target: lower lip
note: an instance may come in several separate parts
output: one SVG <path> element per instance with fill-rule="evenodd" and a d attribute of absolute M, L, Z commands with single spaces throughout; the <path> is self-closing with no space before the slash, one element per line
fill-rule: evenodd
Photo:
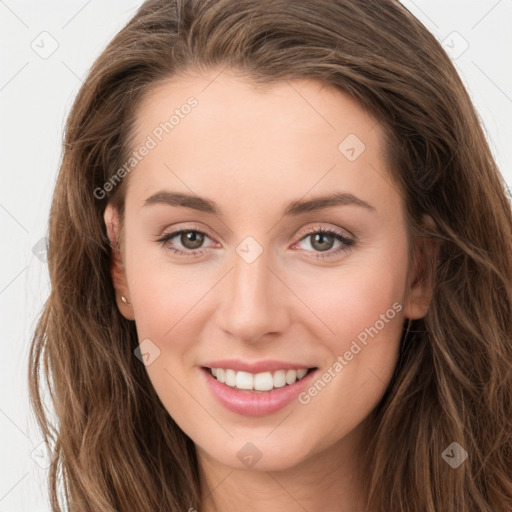
<path fill-rule="evenodd" d="M 200 369 L 205 376 L 207 384 L 215 397 L 224 407 L 235 413 L 247 416 L 265 416 L 281 410 L 296 399 L 299 394 L 308 386 L 317 370 L 310 372 L 300 380 L 290 385 L 264 392 L 257 392 L 243 391 L 220 382 L 214 378 L 208 369 L 202 368 Z"/>

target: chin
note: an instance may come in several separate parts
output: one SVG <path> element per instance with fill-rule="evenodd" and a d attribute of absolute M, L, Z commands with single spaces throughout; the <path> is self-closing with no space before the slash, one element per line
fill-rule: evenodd
<path fill-rule="evenodd" d="M 259 438 L 249 432 L 245 435 L 236 435 L 226 443 L 225 438 L 222 443 L 220 440 L 213 445 L 210 438 L 202 448 L 209 458 L 223 465 L 236 470 L 269 471 L 275 472 L 289 470 L 302 464 L 310 455 L 313 448 L 308 449 L 304 442 L 282 431 L 279 436 L 276 432 L 268 434 L 271 429 Z"/>

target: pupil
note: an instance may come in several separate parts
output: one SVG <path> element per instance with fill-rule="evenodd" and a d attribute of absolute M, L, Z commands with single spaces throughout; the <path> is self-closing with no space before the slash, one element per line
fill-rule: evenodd
<path fill-rule="evenodd" d="M 203 241 L 203 235 L 197 232 L 192 231 L 182 233 L 181 238 L 181 242 L 184 246 L 188 248 L 193 249 L 197 248 L 201 246 Z"/>
<path fill-rule="evenodd" d="M 325 234 L 322 233 L 318 233 L 314 235 L 314 241 L 313 246 L 315 247 L 316 242 L 320 241 L 320 246 L 322 247 L 316 247 L 317 248 L 322 251 L 330 249 L 332 247 L 332 236 Z M 331 243 L 327 242 L 322 242 L 323 239 L 331 239 L 330 241 Z"/>

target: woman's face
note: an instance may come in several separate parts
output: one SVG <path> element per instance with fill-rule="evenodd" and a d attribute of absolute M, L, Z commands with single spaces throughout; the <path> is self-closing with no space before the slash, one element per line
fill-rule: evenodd
<path fill-rule="evenodd" d="M 277 470 L 294 467 L 335 447 L 352 447 L 363 422 L 382 397 L 395 368 L 404 319 L 422 317 L 426 311 L 425 291 L 414 280 L 414 270 L 409 264 L 403 200 L 393 181 L 384 157 L 382 126 L 345 94 L 313 81 L 284 82 L 259 90 L 228 72 L 218 72 L 161 84 L 140 106 L 134 148 L 139 162 L 129 175 L 122 242 L 124 273 L 114 279 L 118 290 L 130 303 L 117 302 L 123 314 L 136 322 L 142 356 L 150 379 L 164 406 L 206 459 L 232 467 Z M 115 236 L 116 214 L 109 206 L 104 216 L 111 236 Z"/>

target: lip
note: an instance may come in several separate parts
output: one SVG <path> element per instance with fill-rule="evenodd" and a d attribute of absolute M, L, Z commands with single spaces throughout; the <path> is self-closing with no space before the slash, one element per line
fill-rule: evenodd
<path fill-rule="evenodd" d="M 317 367 L 314 365 L 306 366 L 306 365 L 275 360 L 245 361 L 238 359 L 226 359 L 203 363 L 201 366 L 211 368 L 217 368 L 232 369 L 236 371 L 244 371 L 255 374 L 269 371 L 272 372 L 282 369 L 286 370 L 293 369 L 307 369 Z"/>
<path fill-rule="evenodd" d="M 199 369 L 205 378 L 206 384 L 217 401 L 229 410 L 238 414 L 247 416 L 258 417 L 269 415 L 282 409 L 294 401 L 301 392 L 310 385 L 318 370 L 317 368 L 311 371 L 304 377 L 300 380 L 290 385 L 264 392 L 253 392 L 236 389 L 218 381 L 211 373 L 208 368 L 202 367 Z M 309 368 L 302 365 L 289 367 L 288 369 L 303 368 Z M 215 368 L 224 368 L 224 366 L 212 366 Z M 237 369 L 232 366 L 226 366 L 226 368 Z M 286 369 L 281 366 L 277 369 Z"/>

